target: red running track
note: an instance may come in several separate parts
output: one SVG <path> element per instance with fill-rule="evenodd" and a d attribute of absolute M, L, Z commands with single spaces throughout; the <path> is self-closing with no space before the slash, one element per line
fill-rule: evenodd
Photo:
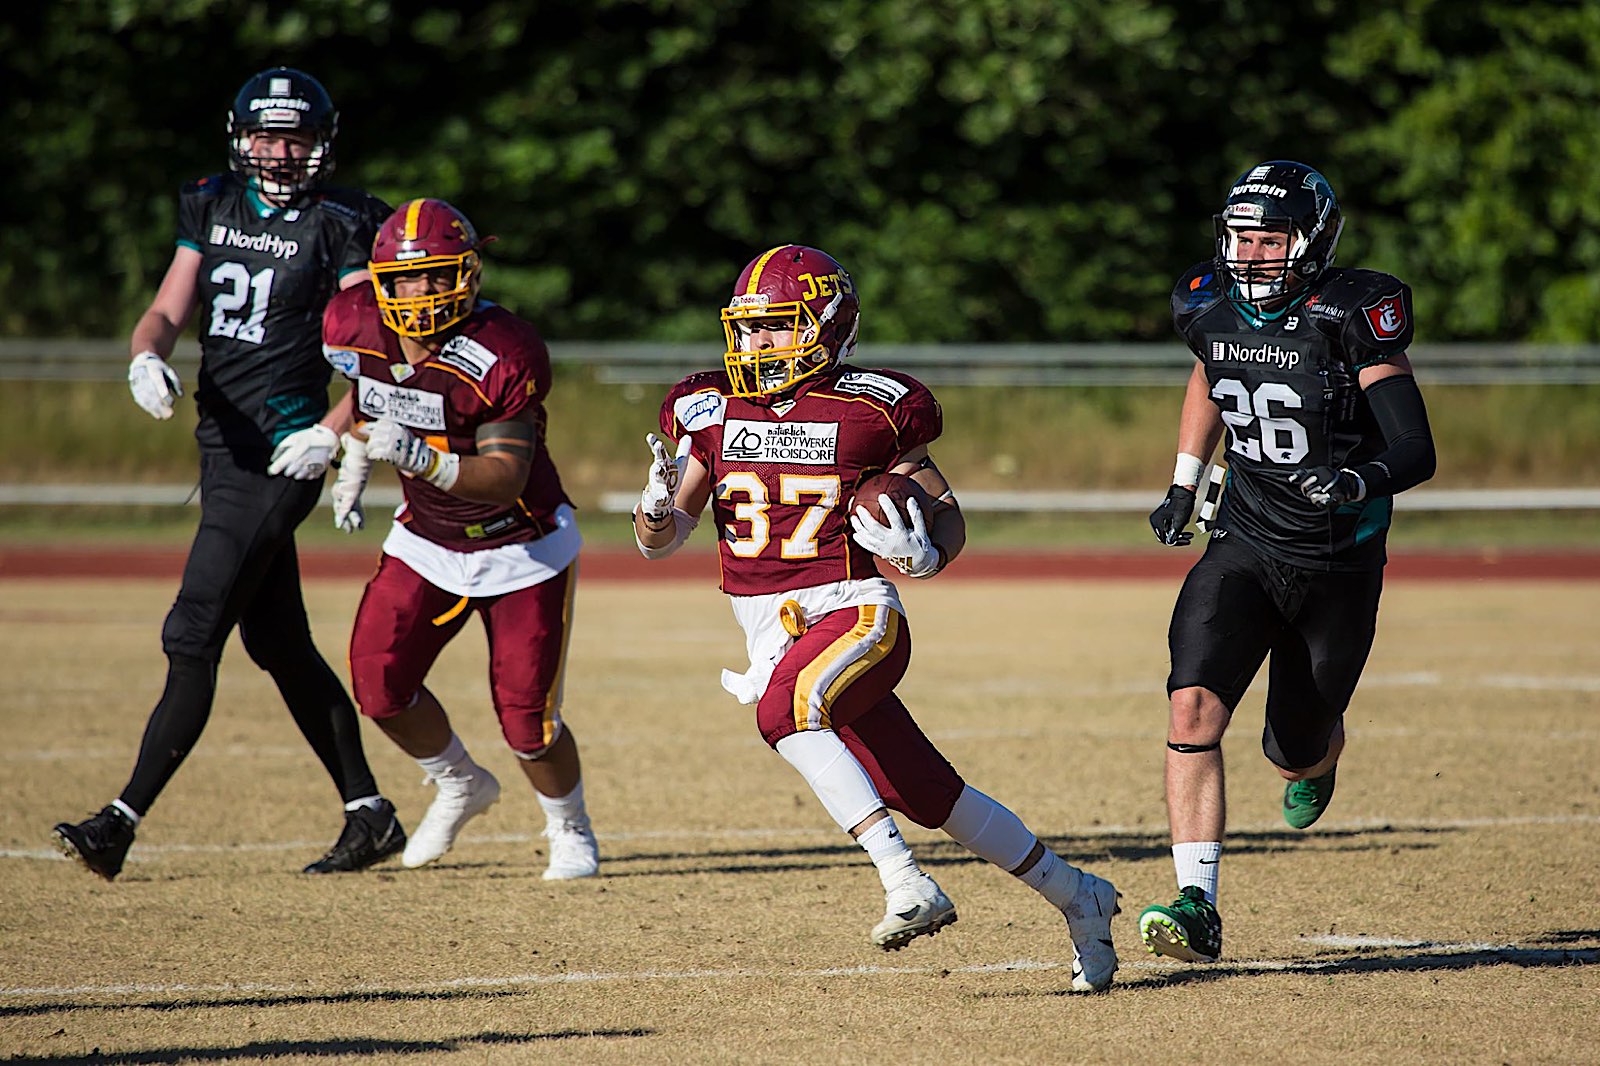
<path fill-rule="evenodd" d="M 939 580 L 1075 580 L 1180 579 L 1200 554 L 1196 549 L 1164 551 L 1158 547 L 1150 550 L 1053 552 L 970 550 L 953 563 Z M 1600 580 L 1600 551 L 1535 552 L 1485 550 L 1393 552 L 1386 574 L 1388 580 Z M 29 578 L 82 579 L 131 578 L 178 579 L 187 549 L 127 549 L 82 547 L 0 546 L 0 580 Z M 649 562 L 630 549 L 586 549 L 581 564 L 584 581 L 716 581 L 718 568 L 713 553 L 689 550 L 666 560 Z M 307 578 L 365 579 L 374 571 L 378 551 L 300 550 L 301 572 Z"/>

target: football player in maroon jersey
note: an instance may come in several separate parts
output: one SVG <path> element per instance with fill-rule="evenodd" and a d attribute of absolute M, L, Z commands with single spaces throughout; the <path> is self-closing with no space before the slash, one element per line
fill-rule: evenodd
<path fill-rule="evenodd" d="M 463 214 L 440 199 L 417 199 L 401 205 L 378 229 L 370 264 L 373 285 L 346 291 L 330 302 L 322 323 L 325 356 L 353 382 L 360 425 L 343 439 L 344 456 L 333 492 L 336 525 L 350 532 L 364 524 L 359 499 L 372 461 L 391 463 L 402 473 L 403 499 L 355 618 L 350 649 L 353 690 L 359 709 L 420 764 L 438 793 L 402 853 L 404 866 L 418 867 L 444 856 L 465 823 L 498 800 L 497 778 L 470 757 L 424 679 L 439 653 L 474 613 L 481 615 L 489 643 L 491 692 L 503 734 L 546 814 L 550 855 L 545 880 L 589 877 L 598 872 L 598 851 L 585 807 L 578 747 L 561 713 L 565 654 L 581 539 L 572 509 L 545 444 L 545 410 L 552 374 L 546 345 L 532 324 L 480 297 L 483 240 Z"/>
<path fill-rule="evenodd" d="M 932 578 L 962 549 L 965 521 L 928 448 L 941 432 L 941 407 L 923 384 L 897 371 L 844 369 L 859 327 L 859 301 L 851 276 L 830 256 L 813 248 L 786 244 L 765 252 L 744 268 L 722 317 L 727 342 L 723 370 L 694 374 L 673 387 L 660 410 L 660 432 L 679 443 L 675 458 L 653 434 L 647 439 L 654 456 L 633 524 L 639 547 L 648 559 L 666 556 L 683 544 L 709 500 L 716 531 L 724 590 L 746 635 L 750 666 L 744 673 L 723 672 L 723 685 L 743 703 L 755 704 L 762 737 L 803 776 L 830 814 L 872 857 L 886 892 L 886 912 L 871 933 L 874 944 L 891 951 L 956 921 L 955 906 L 914 860 L 889 809 L 949 836 L 1039 891 L 1066 916 L 1074 952 L 1073 990 L 1105 989 L 1118 966 L 1109 931 L 1118 896 L 1110 882 L 1075 868 L 1051 851 L 1007 808 L 967 784 L 918 727 L 894 691 L 910 660 L 910 632 L 896 586 L 879 571 L 878 559 L 911 578 Z M 910 499 L 903 514 L 883 495 L 884 522 L 849 506 L 854 486 L 884 470 L 911 475 L 937 502 L 929 515 Z"/>

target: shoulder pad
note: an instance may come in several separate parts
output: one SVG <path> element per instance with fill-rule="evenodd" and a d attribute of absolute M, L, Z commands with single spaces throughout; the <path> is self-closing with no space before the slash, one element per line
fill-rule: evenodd
<path fill-rule="evenodd" d="M 848 369 L 839 373 L 829 386 L 832 391 L 869 397 L 890 406 L 894 406 L 915 392 L 926 391 L 917 380 L 896 372 L 884 369 Z"/>
<path fill-rule="evenodd" d="M 324 342 L 338 345 L 352 342 L 358 332 L 364 313 L 370 313 L 376 305 L 369 286 L 361 285 L 338 291 L 328 301 L 324 308 L 322 318 Z"/>
<path fill-rule="evenodd" d="M 364 217 L 381 219 L 386 217 L 392 212 L 384 201 L 361 190 L 341 187 L 331 187 L 320 191 L 316 194 L 315 205 L 339 217 L 353 220 Z"/>
<path fill-rule="evenodd" d="M 483 382 L 500 358 L 495 352 L 473 337 L 458 333 L 445 343 L 435 358 L 438 362 L 454 367 L 476 381 Z"/>
<path fill-rule="evenodd" d="M 692 433 L 721 423 L 725 415 L 729 389 L 725 373 L 720 371 L 706 371 L 687 376 L 671 389 L 663 403 L 659 421 L 663 432 L 674 439 L 683 433 Z"/>
<path fill-rule="evenodd" d="M 1179 279 L 1172 292 L 1171 303 L 1175 328 L 1182 334 L 1190 321 L 1208 309 L 1226 298 L 1226 280 L 1217 272 L 1213 261 L 1205 261 L 1192 267 Z"/>
<path fill-rule="evenodd" d="M 548 351 L 542 337 L 530 322 L 503 308 L 479 301 L 461 329 L 444 344 L 437 360 L 460 370 L 477 381 L 484 381 L 498 362 L 513 374 L 528 372 L 541 373 L 548 364 Z"/>
<path fill-rule="evenodd" d="M 181 188 L 180 196 L 218 197 L 231 185 L 232 174 L 214 174 L 185 183 Z"/>
<path fill-rule="evenodd" d="M 359 354 L 349 347 L 358 339 L 363 305 L 363 289 L 370 300 L 370 289 L 360 286 L 338 292 L 328 302 L 323 312 L 322 347 L 325 360 L 343 376 L 353 379 L 359 376 Z"/>
<path fill-rule="evenodd" d="M 893 427 L 903 452 L 936 440 L 942 432 L 942 409 L 931 391 L 915 377 L 900 371 L 876 368 L 842 370 L 818 389 L 831 396 L 870 401 L 879 410 Z"/>
<path fill-rule="evenodd" d="M 1357 366 L 1405 353 L 1413 338 L 1414 327 L 1410 287 L 1394 276 L 1381 272 L 1362 269 L 1336 269 L 1329 272 L 1316 292 L 1307 298 L 1304 307 L 1320 332 L 1342 343 L 1347 357 Z"/>

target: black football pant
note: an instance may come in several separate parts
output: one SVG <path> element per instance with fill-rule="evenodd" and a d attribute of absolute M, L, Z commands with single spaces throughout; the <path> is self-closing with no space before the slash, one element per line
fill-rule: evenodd
<path fill-rule="evenodd" d="M 299 728 L 347 802 L 379 792 L 363 751 L 356 712 L 345 690 L 312 641 L 302 597 L 294 532 L 318 502 L 323 481 L 296 481 L 242 468 L 230 454 L 201 454 L 201 521 L 186 563 L 180 591 L 163 627 L 163 646 L 170 663 L 166 687 L 147 724 L 136 766 L 119 798 L 142 815 L 151 806 L 201 735 L 213 705 L 217 667 L 227 638 L 236 624 L 251 660 L 271 675 Z"/>

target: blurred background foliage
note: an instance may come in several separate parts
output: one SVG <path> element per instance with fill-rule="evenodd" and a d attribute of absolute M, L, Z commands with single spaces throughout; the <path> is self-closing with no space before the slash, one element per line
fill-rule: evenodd
<path fill-rule="evenodd" d="M 865 299 L 864 340 L 1005 342 L 1170 339 L 1166 294 L 1177 273 L 1211 253 L 1210 220 L 1235 175 L 1261 159 L 1295 157 L 1324 170 L 1349 218 L 1340 261 L 1395 272 L 1415 286 L 1420 339 L 1600 341 L 1600 3 L 1438 0 L 1170 3 L 1157 0 L 817 0 L 798 6 L 747 0 L 497 0 L 468 8 L 402 0 L 78 0 L 15 6 L 0 29 L 6 85 L 0 106 L 12 164 L 3 171 L 0 329 L 8 336 L 121 335 L 150 299 L 171 252 L 177 186 L 225 167 L 224 109 L 248 74 L 282 62 L 323 79 L 342 112 L 337 182 L 364 186 L 390 200 L 441 195 L 496 235 L 487 293 L 533 319 L 550 338 L 721 342 L 715 313 L 743 262 L 765 247 L 792 239 L 830 249 L 855 273 Z"/>

